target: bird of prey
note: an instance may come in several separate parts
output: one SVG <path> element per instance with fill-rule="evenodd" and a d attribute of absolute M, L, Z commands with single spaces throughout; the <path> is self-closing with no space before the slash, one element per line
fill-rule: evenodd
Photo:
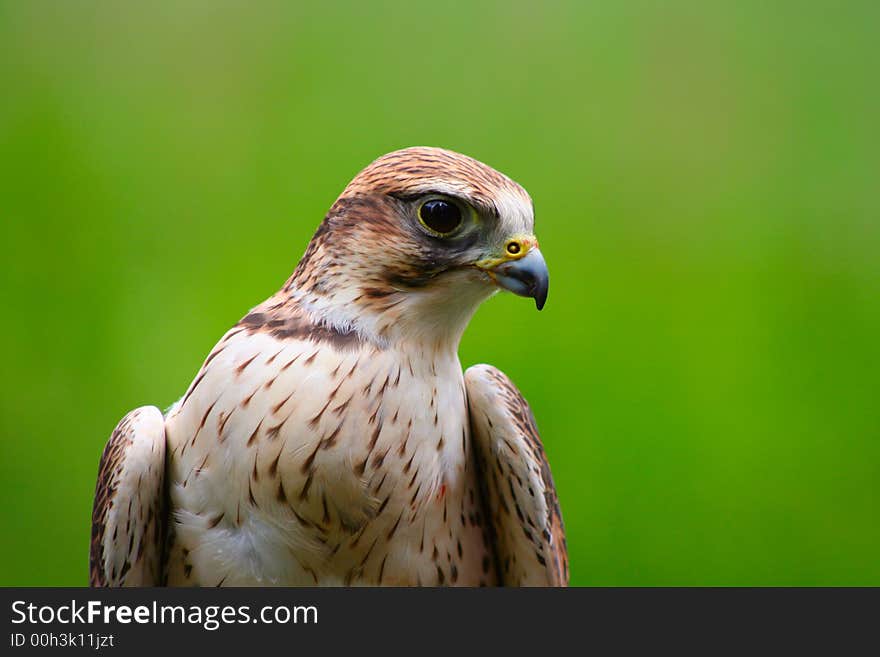
<path fill-rule="evenodd" d="M 568 582 L 566 543 L 556 492 L 531 410 L 510 379 L 494 367 L 477 364 L 463 373 L 456 350 L 463 332 L 479 304 L 501 288 L 532 299 L 541 310 L 548 294 L 548 271 L 533 231 L 533 203 L 523 187 L 481 162 L 445 149 L 416 147 L 385 154 L 359 173 L 335 201 L 285 285 L 230 329 L 210 353 L 183 397 L 164 414 L 151 405 L 132 410 L 116 427 L 101 457 L 92 520 L 90 581 L 93 586 L 502 585 L 565 586 Z"/>

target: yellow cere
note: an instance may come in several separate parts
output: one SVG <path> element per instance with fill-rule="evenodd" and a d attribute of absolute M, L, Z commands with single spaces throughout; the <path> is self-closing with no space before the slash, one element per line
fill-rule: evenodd
<path fill-rule="evenodd" d="M 486 270 L 491 269 L 505 262 L 518 260 L 524 257 L 534 248 L 538 248 L 538 241 L 534 235 L 524 234 L 516 234 L 507 239 L 505 242 L 500 256 L 494 256 L 485 258 L 475 263 L 477 267 Z"/>

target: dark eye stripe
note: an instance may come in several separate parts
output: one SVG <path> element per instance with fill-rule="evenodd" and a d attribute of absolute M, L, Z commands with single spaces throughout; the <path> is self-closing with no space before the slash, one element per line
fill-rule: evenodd
<path fill-rule="evenodd" d="M 461 210 L 455 203 L 441 199 L 432 199 L 425 202 L 419 209 L 419 217 L 423 224 L 433 231 L 442 235 L 450 234 L 458 228 L 462 222 L 462 217 Z"/>

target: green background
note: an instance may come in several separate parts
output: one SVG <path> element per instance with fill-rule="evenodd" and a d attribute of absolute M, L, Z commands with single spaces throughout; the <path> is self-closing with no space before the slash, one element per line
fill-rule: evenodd
<path fill-rule="evenodd" d="M 880 199 L 880 86 L 877 73 L 880 6 L 875 2 L 603 2 L 367 3 L 175 3 L 0 2 L 0 181 L 3 375 L 0 379 L 0 584 L 85 585 L 90 509 L 99 451 L 117 421 L 135 405 L 169 405 L 184 392 L 207 352 L 230 325 L 284 282 L 333 199 L 357 171 L 383 152 L 410 145 L 441 145 L 479 158 L 521 182 L 536 200 L 538 234 L 553 277 L 546 311 L 511 295 L 491 299 L 477 314 L 460 347 L 463 365 L 488 361 L 510 374 L 533 405 L 554 471 L 568 533 L 574 585 L 763 585 L 880 584 Z"/>

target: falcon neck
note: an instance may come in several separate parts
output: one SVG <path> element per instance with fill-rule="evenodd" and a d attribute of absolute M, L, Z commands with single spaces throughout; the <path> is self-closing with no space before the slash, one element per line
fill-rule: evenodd
<path fill-rule="evenodd" d="M 439 291 L 394 291 L 380 295 L 357 288 L 349 290 L 337 288 L 332 294 L 319 294 L 289 288 L 280 292 L 281 298 L 271 305 L 280 315 L 306 319 L 317 330 L 324 330 L 340 336 L 350 336 L 381 349 L 398 349 L 413 353 L 447 354 L 457 358 L 458 346 L 468 323 L 479 305 L 488 296 L 483 289 L 477 294 L 444 295 Z"/>

